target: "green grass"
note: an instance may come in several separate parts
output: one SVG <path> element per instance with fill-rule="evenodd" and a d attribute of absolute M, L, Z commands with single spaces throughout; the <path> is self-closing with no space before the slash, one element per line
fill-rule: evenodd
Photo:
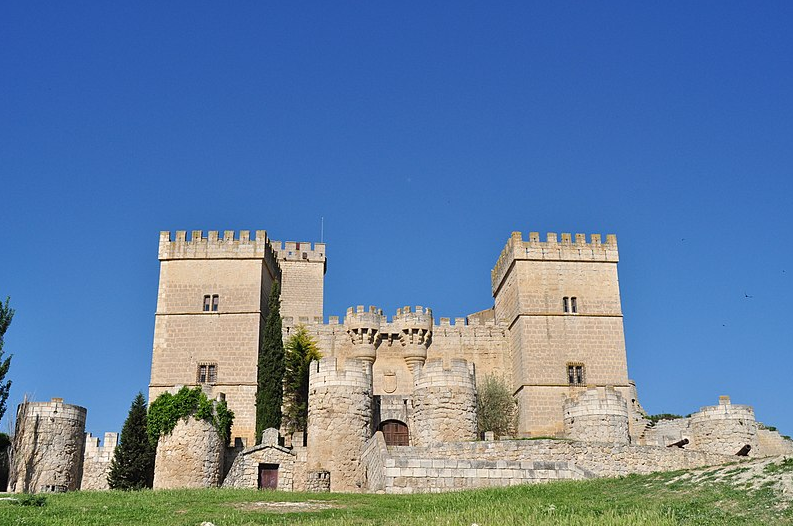
<path fill-rule="evenodd" d="M 127 492 L 82 492 L 48 495 L 44 507 L 19 506 L 7 501 L 0 501 L 0 525 L 41 525 L 54 526 L 77 525 L 138 525 L 197 526 L 206 520 L 218 526 L 270 524 L 283 525 L 362 525 L 373 524 L 408 526 L 432 524 L 437 525 L 489 526 L 514 525 L 692 525 L 757 525 L 766 524 L 793 525 L 793 508 L 785 505 L 771 487 L 763 487 L 752 491 L 722 483 L 692 484 L 680 479 L 681 472 L 654 475 L 518 486 L 506 488 L 428 495 L 410 495 L 310 494 L 219 489 Z M 274 513 L 250 504 L 263 501 L 276 502 L 314 501 L 332 504 L 335 508 L 299 513 Z"/>

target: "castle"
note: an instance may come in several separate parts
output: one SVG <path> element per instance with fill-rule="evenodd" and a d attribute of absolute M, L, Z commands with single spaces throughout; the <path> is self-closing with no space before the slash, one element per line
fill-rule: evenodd
<path fill-rule="evenodd" d="M 161 232 L 159 244 L 160 271 L 149 398 L 187 386 L 200 386 L 211 398 L 224 399 L 236 415 L 228 448 L 208 423 L 189 418 L 159 440 L 154 487 L 269 487 L 287 490 L 409 493 L 687 468 L 735 461 L 735 456 L 793 454 L 793 442 L 756 422 L 750 406 L 731 404 L 728 396 L 688 417 L 654 423 L 647 418 L 628 373 L 617 270 L 618 254 L 616 236 L 553 234 L 511 234 L 491 273 L 493 307 L 458 319 L 436 318 L 428 307 L 403 307 L 390 319 L 375 307 L 350 307 L 342 321 L 334 315 L 324 322 L 323 295 L 327 258 L 325 243 L 272 241 L 262 229 L 252 238 L 248 231 L 202 232 Z M 285 339 L 301 324 L 316 339 L 323 359 L 310 364 L 308 428 L 290 436 L 269 428 L 256 446 L 255 409 L 258 355 L 273 281 L 279 280 L 283 335 Z M 52 461 L 48 473 L 26 471 L 26 451 L 60 450 L 65 429 L 69 444 L 79 442 L 86 410 L 55 401 L 21 404 L 17 419 L 17 470 L 12 475 L 18 492 L 58 486 L 67 489 L 101 487 L 116 437 L 111 434 L 102 447 L 89 435 L 82 449 L 73 446 Z M 512 391 L 517 407 L 517 437 L 480 436 L 477 427 L 477 382 L 486 376 L 499 377 Z M 24 429 L 52 430 L 32 438 Z M 41 445 L 42 436 L 62 437 Z M 74 412 L 75 418 L 57 423 Z"/>
<path fill-rule="evenodd" d="M 511 235 L 490 276 L 495 307 L 459 319 L 435 318 L 430 308 L 401 308 L 390 321 L 376 307 L 350 307 L 342 323 L 333 315 L 323 324 L 323 282 L 327 265 L 326 244 L 270 241 L 265 231 L 257 231 L 253 240 L 246 231 L 236 234 L 194 231 L 190 240 L 180 231 L 172 241 L 169 231 L 161 233 L 159 251 L 161 266 L 149 399 L 178 385 L 204 385 L 208 392 L 223 392 L 236 417 L 232 434 L 253 444 L 257 356 L 272 280 L 281 282 L 281 311 L 285 336 L 302 323 L 317 340 L 322 356 L 343 361 L 349 358 L 364 360 L 372 367 L 373 395 L 378 397 L 382 415 L 376 427 L 389 420 L 408 427 L 405 435 L 419 439 L 410 427 L 412 404 L 405 404 L 415 390 L 414 377 L 428 361 L 464 359 L 475 368 L 476 376 L 493 375 L 503 378 L 513 391 L 519 407 L 518 432 L 521 436 L 554 436 L 564 433 L 563 401 L 588 386 L 612 387 L 627 400 L 637 400 L 628 376 L 617 271 L 618 253 L 616 236 L 592 235 L 588 243 L 584 235 L 549 234 L 544 242 L 533 232 L 525 242 L 519 232 Z M 633 401 L 628 409 L 634 420 L 639 409 Z M 402 408 L 400 414 L 390 414 L 392 406 Z"/>

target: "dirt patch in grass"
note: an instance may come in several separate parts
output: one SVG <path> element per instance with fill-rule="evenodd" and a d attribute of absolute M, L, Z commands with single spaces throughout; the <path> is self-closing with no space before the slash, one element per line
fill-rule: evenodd
<path fill-rule="evenodd" d="M 334 503 L 325 501 L 311 501 L 289 502 L 267 502 L 263 501 L 255 502 L 232 503 L 231 506 L 237 509 L 245 511 L 260 511 L 274 513 L 314 512 L 343 507 Z"/>

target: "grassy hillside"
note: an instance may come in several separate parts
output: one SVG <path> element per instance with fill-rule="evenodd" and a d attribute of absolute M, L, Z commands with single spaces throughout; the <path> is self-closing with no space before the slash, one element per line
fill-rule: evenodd
<path fill-rule="evenodd" d="M 0 525 L 168 525 L 198 525 L 206 521 L 218 526 L 268 524 L 351 525 L 379 524 L 405 526 L 433 524 L 470 526 L 511 525 L 702 525 L 711 524 L 762 525 L 766 524 L 793 525 L 793 458 L 777 458 L 689 472 L 679 472 L 611 479 L 518 486 L 509 488 L 430 495 L 396 496 L 376 495 L 306 494 L 236 490 L 194 490 L 120 493 L 116 492 L 82 492 L 47 496 L 45 506 L 22 506 L 11 501 L 0 501 Z"/>

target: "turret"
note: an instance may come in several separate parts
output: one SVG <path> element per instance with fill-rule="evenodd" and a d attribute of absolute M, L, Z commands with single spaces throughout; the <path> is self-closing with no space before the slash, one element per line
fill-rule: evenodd
<path fill-rule="evenodd" d="M 344 327 L 351 340 L 353 347 L 351 357 L 363 360 L 371 365 L 376 360 L 376 349 L 380 345 L 382 336 L 380 332 L 381 323 L 385 323 L 385 318 L 380 310 L 374 306 L 370 306 L 368 311 L 364 311 L 364 306 L 360 305 L 355 308 L 351 307 L 347 309 L 347 314 L 344 321 Z"/>
<path fill-rule="evenodd" d="M 413 312 L 408 305 L 398 310 L 392 322 L 393 327 L 398 331 L 397 335 L 403 348 L 403 356 L 411 372 L 415 375 L 418 368 L 423 365 L 427 357 L 427 348 L 431 341 L 433 322 L 431 309 L 417 306 Z"/>

